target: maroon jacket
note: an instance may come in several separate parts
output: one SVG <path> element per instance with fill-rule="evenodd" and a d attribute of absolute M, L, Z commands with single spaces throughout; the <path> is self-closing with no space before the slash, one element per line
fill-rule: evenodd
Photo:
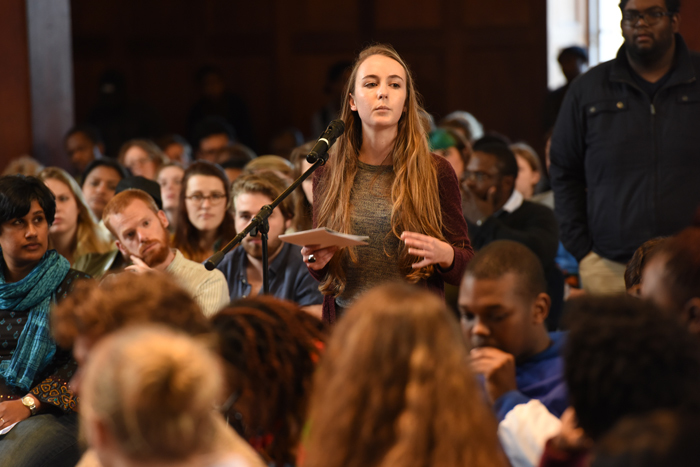
<path fill-rule="evenodd" d="M 466 266 L 474 254 L 468 235 L 467 225 L 462 213 L 461 204 L 461 196 L 458 179 L 452 167 L 446 159 L 432 153 L 433 160 L 437 167 L 437 171 L 440 201 L 443 219 L 443 234 L 454 249 L 454 260 L 452 265 L 448 270 L 443 270 L 436 265 L 435 273 L 422 283 L 429 289 L 444 298 L 444 283 L 459 285 Z M 332 324 L 336 320 L 335 297 L 331 295 L 324 295 L 323 308 L 323 320 Z M 321 166 L 314 175 L 313 227 L 317 228 L 318 201 L 319 197 L 317 192 L 318 180 L 325 175 L 325 166 Z M 320 281 L 326 276 L 328 266 L 318 271 L 309 269 L 311 275 Z"/>

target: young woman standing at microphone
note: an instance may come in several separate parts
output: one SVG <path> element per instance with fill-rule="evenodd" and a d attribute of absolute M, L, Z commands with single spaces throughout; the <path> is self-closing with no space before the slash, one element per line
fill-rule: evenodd
<path fill-rule="evenodd" d="M 473 255 L 461 209 L 461 199 L 457 177 L 447 161 L 429 151 L 422 108 L 408 67 L 395 50 L 388 45 L 374 45 L 363 50 L 357 58 L 347 85 L 341 115 L 346 131 L 333 147 L 327 164 L 317 171 L 314 179 L 313 226 L 326 227 L 344 233 L 369 236 L 369 246 L 338 249 L 306 245 L 301 252 L 312 274 L 321 282 L 320 289 L 324 294 L 323 318 L 333 323 L 361 293 L 381 283 L 398 280 L 422 284 L 442 296 L 445 282 L 457 285 L 468 261 Z"/>

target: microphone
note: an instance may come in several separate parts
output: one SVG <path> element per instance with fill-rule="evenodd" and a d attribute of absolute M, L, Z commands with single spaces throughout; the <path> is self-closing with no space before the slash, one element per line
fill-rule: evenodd
<path fill-rule="evenodd" d="M 308 163 L 313 164 L 320 158 L 324 159 L 324 163 L 327 158 L 323 157 L 331 146 L 335 143 L 336 139 L 343 134 L 345 127 L 344 123 L 341 119 L 331 121 L 328 127 L 318 140 L 306 158 Z"/>

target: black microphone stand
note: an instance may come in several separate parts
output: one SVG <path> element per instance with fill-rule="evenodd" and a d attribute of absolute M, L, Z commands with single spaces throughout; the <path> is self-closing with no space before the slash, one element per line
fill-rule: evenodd
<path fill-rule="evenodd" d="M 268 219 L 276 207 L 282 202 L 305 180 L 319 167 L 327 162 L 328 156 L 327 150 L 321 154 L 307 156 L 307 161 L 313 165 L 296 180 L 270 204 L 262 207 L 259 212 L 242 231 L 237 234 L 223 249 L 213 255 L 204 263 L 207 270 L 213 270 L 223 259 L 226 254 L 237 245 L 249 234 L 255 237 L 260 231 L 262 244 L 263 291 L 264 294 L 269 294 L 268 261 L 268 238 L 269 226 Z"/>

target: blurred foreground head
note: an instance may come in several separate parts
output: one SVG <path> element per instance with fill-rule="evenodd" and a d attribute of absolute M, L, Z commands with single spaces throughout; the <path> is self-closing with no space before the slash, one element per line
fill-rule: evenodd
<path fill-rule="evenodd" d="M 404 466 L 438 465 L 452 467 L 468 465 L 495 466 L 505 465 L 496 436 L 496 422 L 486 405 L 469 368 L 467 348 L 457 323 L 440 298 L 423 289 L 403 284 L 390 284 L 373 289 L 357 301 L 348 311 L 336 328 L 315 377 L 309 420 L 311 430 L 305 467 Z"/>

